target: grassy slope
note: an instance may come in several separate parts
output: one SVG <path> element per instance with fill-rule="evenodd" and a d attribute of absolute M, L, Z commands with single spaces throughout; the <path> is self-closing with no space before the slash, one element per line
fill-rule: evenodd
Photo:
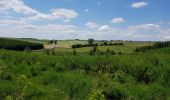
<path fill-rule="evenodd" d="M 5 39 L 17 40 L 30 42 L 35 43 L 37 43 L 44 44 L 48 42 L 46 40 L 42 40 L 31 38 L 6 38 L 0 37 L 0 38 Z"/>
<path fill-rule="evenodd" d="M 102 97 L 97 95 L 104 95 L 105 98 L 120 99 L 124 98 L 127 99 L 132 99 L 132 98 L 137 100 L 141 99 L 150 100 L 163 100 L 170 99 L 170 82 L 168 79 L 170 76 L 168 76 L 170 71 L 170 48 L 162 48 L 164 49 L 151 50 L 145 53 L 136 53 L 119 55 L 109 56 L 90 56 L 86 55 L 82 56 L 73 56 L 69 55 L 61 56 L 48 56 L 40 54 L 33 53 L 29 54 L 30 53 L 8 51 L 0 50 L 0 66 L 7 66 L 13 79 L 9 80 L 0 79 L 0 96 L 2 97 L 7 96 L 13 98 L 21 95 L 24 93 L 23 97 L 34 99 L 69 99 L 86 99 L 93 98 L 91 99 Z M 18 81 L 18 77 L 21 75 L 25 75 L 29 78 L 25 79 L 22 79 L 23 82 Z M 142 73 L 145 69 L 145 68 L 149 69 L 144 74 L 144 76 L 140 78 L 142 80 L 138 80 L 138 78 Z M 150 80 L 149 84 L 145 84 L 144 81 L 145 78 Z M 21 92 L 15 92 L 17 91 L 22 91 Z M 23 91 L 23 86 L 25 88 Z"/>

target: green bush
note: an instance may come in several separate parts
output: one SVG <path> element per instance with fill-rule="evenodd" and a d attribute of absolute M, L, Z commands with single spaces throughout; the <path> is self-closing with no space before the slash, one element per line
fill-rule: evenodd
<path fill-rule="evenodd" d="M 0 78 L 6 80 L 10 80 L 12 78 L 9 70 L 6 66 L 0 66 Z"/>

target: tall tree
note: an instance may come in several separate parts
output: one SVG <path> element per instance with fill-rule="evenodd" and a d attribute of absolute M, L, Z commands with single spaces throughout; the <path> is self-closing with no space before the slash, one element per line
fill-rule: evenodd
<path fill-rule="evenodd" d="M 92 45 L 94 41 L 94 39 L 88 39 L 89 46 L 90 45 Z"/>

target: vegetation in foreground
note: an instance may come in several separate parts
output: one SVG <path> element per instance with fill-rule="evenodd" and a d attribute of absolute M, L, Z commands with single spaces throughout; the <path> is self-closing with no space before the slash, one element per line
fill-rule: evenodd
<path fill-rule="evenodd" d="M 81 56 L 75 55 L 53 56 L 44 55 L 35 53 L 19 52 L 12 51 L 0 50 L 0 98 L 3 99 L 62 99 L 95 100 L 115 100 L 113 99 L 120 100 L 124 99 L 131 100 L 131 99 L 138 100 L 142 99 L 149 100 L 165 100 L 170 99 L 170 83 L 169 79 L 170 75 L 170 61 L 169 63 L 170 55 L 170 48 L 159 49 L 151 50 L 147 52 L 143 53 L 137 53 L 118 55 L 106 56 L 108 55 L 98 56 L 93 56 L 85 55 Z"/>
<path fill-rule="evenodd" d="M 170 79 L 169 81 L 170 73 L 170 51 L 169 42 L 157 43 L 153 45 L 142 47 L 139 45 L 146 45 L 139 43 L 123 43 L 126 45 L 106 46 L 107 43 L 105 41 L 100 43 L 104 43 L 105 46 L 99 46 L 80 48 L 73 49 L 67 48 L 71 51 L 69 55 L 62 50 L 59 52 L 62 54 L 55 54 L 58 48 L 48 49 L 43 50 L 43 52 L 37 51 L 33 51 L 29 48 L 26 48 L 25 51 L 16 51 L 0 50 L 0 99 L 3 100 L 35 100 L 39 99 L 56 100 L 65 100 L 69 99 L 74 100 L 142 100 L 166 100 L 170 99 Z M 56 46 L 61 41 L 55 41 L 49 43 Z M 93 45 L 94 40 L 90 39 L 89 41 L 89 45 Z M 9 41 L 2 41 L 5 43 L 3 46 L 9 43 Z M 137 52 L 133 52 L 137 46 L 140 46 L 135 50 L 139 50 Z M 20 44 L 25 43 L 20 40 Z M 86 52 L 89 54 L 81 54 Z M 39 42 L 44 42 L 42 41 L 35 40 Z"/>

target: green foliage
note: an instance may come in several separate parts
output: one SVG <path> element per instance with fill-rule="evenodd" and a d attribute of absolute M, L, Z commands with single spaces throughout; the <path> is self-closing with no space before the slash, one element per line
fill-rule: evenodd
<path fill-rule="evenodd" d="M 170 48 L 164 48 L 160 49 L 147 51 L 144 53 L 136 53 L 126 54 L 124 53 L 120 55 L 116 54 L 111 56 L 111 49 L 105 50 L 104 54 L 101 54 L 101 51 L 97 49 L 96 50 L 92 49 L 93 55 L 95 51 L 95 56 L 84 55 L 59 55 L 53 56 L 50 51 L 49 55 L 34 52 L 30 53 L 2 50 L 0 50 L 0 99 L 12 99 L 16 100 L 21 99 L 33 100 L 42 99 L 57 99 L 66 100 L 70 99 L 75 100 L 112 100 L 149 100 L 166 100 L 170 98 L 170 83 L 169 79 L 170 75 L 170 61 L 169 63 L 170 55 Z M 11 79 L 8 78 L 11 77 Z"/>
<path fill-rule="evenodd" d="M 30 53 L 32 51 L 30 47 L 26 47 L 25 50 L 26 52 Z"/>
<path fill-rule="evenodd" d="M 44 49 L 43 52 L 44 54 L 49 55 L 50 55 L 50 50 L 48 49 Z"/>
<path fill-rule="evenodd" d="M 10 80 L 11 79 L 11 75 L 9 69 L 5 66 L 0 66 L 0 78 L 6 80 Z"/>
<path fill-rule="evenodd" d="M 28 47 L 32 50 L 38 50 L 43 48 L 43 44 L 35 43 L 34 43 L 23 41 L 10 39 L 6 39 L 0 38 L 0 49 L 15 50 L 19 51 L 23 51 L 24 49 Z"/>
<path fill-rule="evenodd" d="M 104 91 L 100 90 L 92 90 L 90 93 L 88 100 L 105 100 L 105 98 L 103 94 L 101 93 Z"/>
<path fill-rule="evenodd" d="M 73 49 L 73 55 L 77 55 L 77 53 L 75 49 Z"/>
<path fill-rule="evenodd" d="M 170 47 L 170 41 L 166 41 L 168 42 L 157 42 L 154 44 L 149 46 L 137 47 L 135 51 L 138 52 L 143 51 L 141 52 L 145 52 L 147 50 L 161 48 Z"/>
<path fill-rule="evenodd" d="M 31 75 L 34 77 L 38 75 L 40 73 L 38 68 L 34 67 L 31 67 Z"/>
<path fill-rule="evenodd" d="M 90 45 L 92 45 L 94 41 L 94 39 L 88 39 L 89 46 Z"/>

